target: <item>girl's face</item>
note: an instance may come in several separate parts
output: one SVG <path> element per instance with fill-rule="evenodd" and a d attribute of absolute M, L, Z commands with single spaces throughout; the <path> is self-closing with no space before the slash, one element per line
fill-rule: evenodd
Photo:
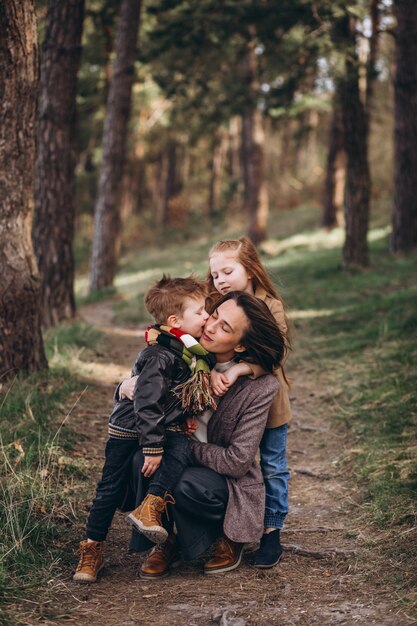
<path fill-rule="evenodd" d="M 210 316 L 206 323 L 200 342 L 203 347 L 209 351 L 215 354 L 218 362 L 226 362 L 232 359 L 236 353 L 245 351 L 244 347 L 240 342 L 248 326 L 249 322 L 243 310 L 232 300 L 228 300 L 220 305 Z"/>
<path fill-rule="evenodd" d="M 210 270 L 214 285 L 217 291 L 223 295 L 231 291 L 244 291 L 253 294 L 253 287 L 252 278 L 247 272 L 243 265 L 238 261 L 236 253 L 232 252 L 217 252 L 212 254 L 209 260 Z"/>

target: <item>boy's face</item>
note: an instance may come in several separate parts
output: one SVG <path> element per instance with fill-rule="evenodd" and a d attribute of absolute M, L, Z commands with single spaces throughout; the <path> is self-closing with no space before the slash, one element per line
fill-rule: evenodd
<path fill-rule="evenodd" d="M 196 338 L 200 338 L 202 334 L 205 324 L 209 316 L 205 309 L 205 297 L 200 297 L 196 298 L 186 297 L 184 303 L 183 310 L 181 315 L 176 317 L 175 327 L 182 331 L 191 335 Z"/>

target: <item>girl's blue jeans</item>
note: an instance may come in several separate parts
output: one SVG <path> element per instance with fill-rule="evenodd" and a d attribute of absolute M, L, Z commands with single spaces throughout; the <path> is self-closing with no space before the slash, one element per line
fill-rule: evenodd
<path fill-rule="evenodd" d="M 290 475 L 287 469 L 286 458 L 286 447 L 288 424 L 283 425 L 275 428 L 266 428 L 260 444 L 260 449 L 261 465 L 266 491 L 266 501 L 264 523 L 264 528 L 273 528 L 282 529 L 283 527 L 285 518 L 288 512 L 288 486 Z"/>

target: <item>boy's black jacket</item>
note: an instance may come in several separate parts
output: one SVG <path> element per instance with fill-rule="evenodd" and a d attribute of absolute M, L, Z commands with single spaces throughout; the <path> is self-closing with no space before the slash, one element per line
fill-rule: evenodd
<path fill-rule="evenodd" d="M 141 446 L 158 448 L 163 446 L 165 438 L 165 428 L 170 424 L 182 422 L 185 417 L 181 402 L 173 393 L 174 388 L 188 379 L 190 375 L 190 370 L 187 364 L 171 350 L 158 344 L 152 344 L 139 353 L 131 374 L 138 375 L 134 400 L 119 400 L 119 386 L 116 390 L 115 397 L 116 402 L 109 419 L 109 424 L 121 430 L 126 434 L 130 433 L 137 436 Z"/>

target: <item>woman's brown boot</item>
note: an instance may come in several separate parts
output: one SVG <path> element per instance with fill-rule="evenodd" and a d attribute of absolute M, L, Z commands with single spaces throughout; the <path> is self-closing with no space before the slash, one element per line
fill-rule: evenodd
<path fill-rule="evenodd" d="M 224 536 L 222 536 L 215 541 L 213 554 L 211 558 L 204 566 L 204 574 L 214 574 L 227 572 L 235 569 L 240 566 L 243 552 L 244 544 L 235 542 Z"/>
<path fill-rule="evenodd" d="M 170 535 L 164 543 L 157 545 L 152 549 L 141 566 L 139 574 L 141 578 L 148 579 L 158 579 L 168 576 L 171 568 L 178 566 L 181 560 L 175 535 Z"/>

